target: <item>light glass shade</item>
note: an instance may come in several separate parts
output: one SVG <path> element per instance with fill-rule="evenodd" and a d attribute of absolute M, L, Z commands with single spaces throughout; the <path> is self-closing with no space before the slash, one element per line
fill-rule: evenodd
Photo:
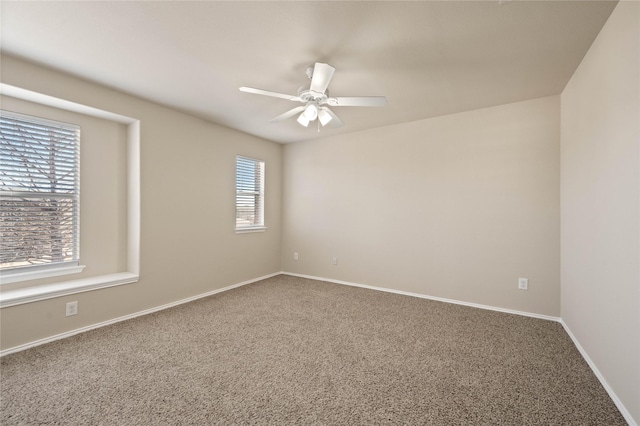
<path fill-rule="evenodd" d="M 309 124 L 310 120 L 306 117 L 305 112 L 307 111 L 303 111 L 299 116 L 296 121 L 305 127 L 307 127 Z"/>
<path fill-rule="evenodd" d="M 311 101 L 306 107 L 303 113 L 308 120 L 312 121 L 316 119 L 318 115 L 318 105 L 312 102 Z"/>
<path fill-rule="evenodd" d="M 318 113 L 318 118 L 323 127 L 324 126 L 329 123 L 332 119 L 332 117 L 327 111 L 325 108 L 321 108 Z"/>

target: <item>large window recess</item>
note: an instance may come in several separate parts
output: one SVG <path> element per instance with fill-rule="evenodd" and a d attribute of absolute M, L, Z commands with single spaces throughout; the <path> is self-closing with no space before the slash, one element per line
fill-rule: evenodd
<path fill-rule="evenodd" d="M 1 308 L 92 290 L 137 282 L 139 277 L 140 213 L 140 124 L 139 120 L 9 85 L 0 82 L 0 91 L 6 96 L 121 123 L 127 125 L 127 239 L 126 270 L 109 274 L 71 280 L 56 280 L 49 284 L 31 284 L 33 280 L 60 276 L 80 272 L 79 219 L 79 147 L 75 138 L 80 136 L 77 126 L 2 111 L 2 145 L 0 153 L 0 226 L 1 230 L 0 261 L 0 304 Z"/>

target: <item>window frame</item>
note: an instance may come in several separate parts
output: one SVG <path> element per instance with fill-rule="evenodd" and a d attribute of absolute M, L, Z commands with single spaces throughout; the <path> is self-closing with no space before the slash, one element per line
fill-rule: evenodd
<path fill-rule="evenodd" d="M 266 171 L 266 164 L 264 160 L 254 158 L 241 155 L 236 155 L 235 182 L 236 189 L 235 200 L 236 221 L 235 228 L 235 233 L 264 232 L 267 228 L 265 218 L 265 193 Z M 239 169 L 241 161 L 246 161 L 254 163 L 253 165 L 260 168 L 259 176 L 256 176 L 256 182 L 253 190 L 242 189 L 240 182 Z M 258 223 L 254 222 L 249 224 L 239 225 L 238 222 L 241 207 L 240 196 L 245 196 L 252 195 L 256 198 L 253 204 L 254 208 L 254 217 L 258 216 L 260 219 Z"/>
<path fill-rule="evenodd" d="M 44 192 L 34 184 L 24 190 L 16 189 L 16 185 L 11 185 L 15 188 L 5 191 L 0 191 L 0 196 L 5 200 L 22 200 L 29 199 L 34 201 L 39 199 L 43 202 L 50 202 L 54 199 L 65 200 L 71 203 L 71 238 L 66 245 L 60 246 L 71 250 L 71 260 L 46 261 L 41 252 L 40 257 L 24 261 L 28 262 L 33 261 L 37 263 L 4 267 L 0 267 L 0 275 L 3 283 L 17 282 L 34 279 L 51 277 L 82 272 L 85 266 L 80 264 L 80 159 L 81 129 L 78 125 L 22 113 L 0 109 L 0 117 L 6 120 L 10 120 L 18 126 L 20 122 L 34 125 L 34 128 L 49 129 L 57 133 L 61 130 L 65 133 L 73 134 L 73 146 L 71 152 L 67 151 L 63 156 L 72 153 L 73 157 L 71 161 L 63 159 L 63 163 L 58 163 L 59 167 L 66 168 L 71 167 L 72 178 L 62 183 L 67 190 L 62 192 Z M 36 147 L 32 142 L 28 142 L 24 148 L 31 148 Z M 27 174 L 27 178 L 33 175 Z M 60 222 L 65 221 L 61 217 Z"/>

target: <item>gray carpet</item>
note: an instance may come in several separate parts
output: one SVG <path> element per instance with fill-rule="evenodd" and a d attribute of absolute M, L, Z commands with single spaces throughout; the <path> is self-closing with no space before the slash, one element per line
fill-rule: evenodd
<path fill-rule="evenodd" d="M 282 275 L 180 306 L 7 356 L 1 359 L 1 425 L 27 424 L 112 425 L 257 424 L 316 424 L 553 425 L 622 425 L 626 423 L 559 323 Z"/>

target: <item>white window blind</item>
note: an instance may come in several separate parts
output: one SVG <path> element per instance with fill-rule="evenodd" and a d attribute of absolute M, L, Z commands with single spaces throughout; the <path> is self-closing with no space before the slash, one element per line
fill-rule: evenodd
<path fill-rule="evenodd" d="M 238 156 L 236 158 L 236 230 L 264 229 L 264 189 L 265 163 L 259 160 Z"/>
<path fill-rule="evenodd" d="M 0 270 L 22 272 L 29 268 L 78 265 L 79 256 L 79 162 L 80 128 L 77 126 L 4 111 L 0 111 Z"/>

